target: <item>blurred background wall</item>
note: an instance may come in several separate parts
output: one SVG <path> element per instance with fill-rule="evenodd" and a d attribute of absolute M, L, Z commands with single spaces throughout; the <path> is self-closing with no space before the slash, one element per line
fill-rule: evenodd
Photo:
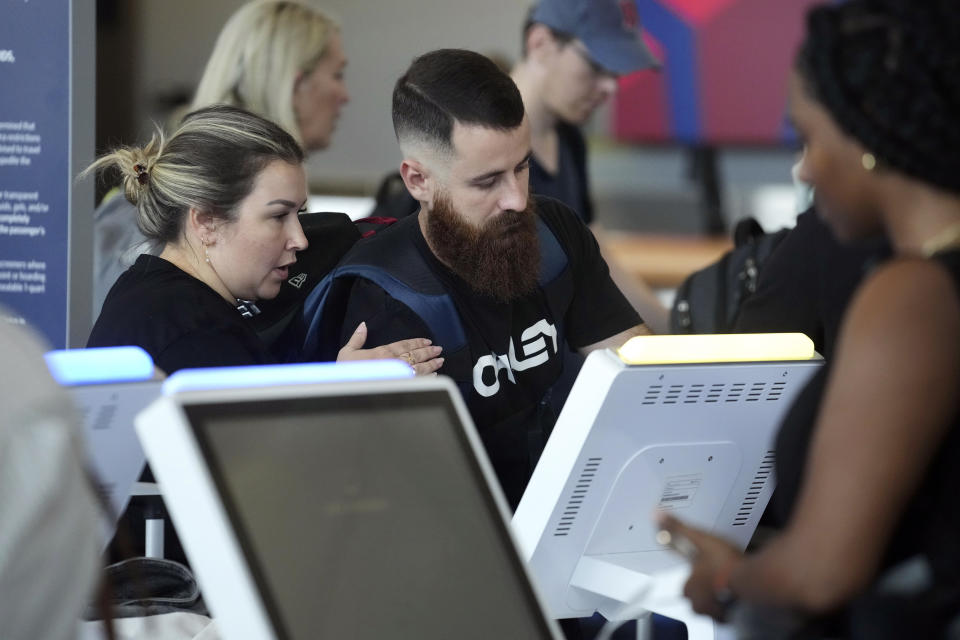
<path fill-rule="evenodd" d="M 521 26 L 530 4 L 523 0 L 326 0 L 317 3 L 341 21 L 348 59 L 347 80 L 352 100 L 343 112 L 331 148 L 310 158 L 308 166 L 314 192 L 370 196 L 383 176 L 397 166 L 400 158 L 390 123 L 390 97 L 394 81 L 418 53 L 441 47 L 463 47 L 515 59 L 520 53 Z M 242 0 L 98 0 L 97 109 L 97 148 L 149 136 L 152 119 L 161 123 L 176 104 L 188 101 L 222 24 Z M 588 127 L 592 184 L 599 217 L 611 228 L 659 232 L 700 233 L 717 230 L 709 223 L 710 194 L 704 194 L 702 156 L 689 144 L 669 140 L 624 142 L 613 137 L 620 104 L 599 110 Z M 711 148 L 709 169 L 715 169 L 718 212 L 725 226 L 744 216 L 755 215 L 767 228 L 790 224 L 793 206 L 789 172 L 796 152 L 788 145 L 740 141 Z M 740 2 L 712 0 L 663 0 L 700 17 L 707 8 L 722 18 L 739 5 L 737 18 L 745 31 L 771 29 L 769 13 L 745 11 L 743 5 L 770 4 L 771 0 Z M 775 0 L 799 16 L 810 0 Z M 728 102 L 739 100 L 749 106 L 750 96 L 739 90 L 731 91 L 724 109 L 737 109 Z M 641 22 L 651 2 L 638 2 Z M 643 100 L 632 99 L 637 108 L 644 108 Z M 743 65 L 742 57 L 727 64 Z"/>

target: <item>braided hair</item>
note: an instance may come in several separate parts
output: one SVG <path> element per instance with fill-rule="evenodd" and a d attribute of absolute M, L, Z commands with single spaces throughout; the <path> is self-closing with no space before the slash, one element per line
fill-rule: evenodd
<path fill-rule="evenodd" d="M 796 62 L 810 94 L 827 109 L 841 128 L 873 153 L 880 163 L 949 191 L 960 192 L 960 19 L 955 0 L 850 0 L 842 4 L 817 7 L 808 14 L 807 35 Z"/>

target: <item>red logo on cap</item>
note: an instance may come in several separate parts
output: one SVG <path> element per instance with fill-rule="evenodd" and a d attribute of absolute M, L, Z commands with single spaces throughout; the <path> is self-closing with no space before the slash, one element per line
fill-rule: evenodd
<path fill-rule="evenodd" d="M 636 28 L 639 22 L 637 6 L 635 0 L 620 0 L 619 3 L 620 9 L 623 16 L 623 21 L 626 26 L 632 30 Z"/>

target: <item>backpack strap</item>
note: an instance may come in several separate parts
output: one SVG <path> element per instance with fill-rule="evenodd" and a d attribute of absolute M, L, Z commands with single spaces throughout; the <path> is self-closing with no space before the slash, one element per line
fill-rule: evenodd
<path fill-rule="evenodd" d="M 419 316 L 429 328 L 437 343 L 448 345 L 445 349 L 452 351 L 460 348 L 466 344 L 466 337 L 459 319 L 459 315 L 449 294 L 427 293 L 414 289 L 412 285 L 378 266 L 369 264 L 345 264 L 338 268 L 331 274 L 330 279 L 363 278 L 377 284 L 389 295 L 407 306 Z"/>
<path fill-rule="evenodd" d="M 568 270 L 568 257 L 555 232 L 542 216 L 537 216 L 537 229 L 540 254 L 540 260 L 538 284 L 545 294 L 546 300 L 552 314 L 558 322 L 558 326 L 562 326 L 562 319 L 566 308 L 573 294 L 573 282 Z"/>
<path fill-rule="evenodd" d="M 340 326 L 345 313 L 351 284 L 355 278 L 364 278 L 378 285 L 390 296 L 406 305 L 426 323 L 437 342 L 446 345 L 446 350 L 451 352 L 466 345 L 466 338 L 453 302 L 416 247 L 407 238 L 409 225 L 418 224 L 416 216 L 410 216 L 393 225 L 386 231 L 364 239 L 356 244 L 343 260 L 310 294 L 304 302 L 303 315 L 305 330 L 303 353 L 312 358 L 317 355 L 330 356 L 330 341 L 338 342 Z"/>
<path fill-rule="evenodd" d="M 345 313 L 349 287 L 354 278 L 363 278 L 377 284 L 391 297 L 406 305 L 424 321 L 437 343 L 443 344 L 446 353 L 454 353 L 468 345 L 460 317 L 453 300 L 417 248 L 403 234 L 407 225 L 418 224 L 416 216 L 411 216 L 392 225 L 388 232 L 383 232 L 357 243 L 340 264 L 308 295 L 303 308 L 303 317 L 306 328 L 303 351 L 310 356 L 324 353 L 324 343 L 331 339 L 338 341 L 340 336 L 335 334 Z M 546 286 L 562 275 L 568 264 L 567 256 L 555 234 L 538 215 L 537 228 L 540 250 L 540 286 Z"/>

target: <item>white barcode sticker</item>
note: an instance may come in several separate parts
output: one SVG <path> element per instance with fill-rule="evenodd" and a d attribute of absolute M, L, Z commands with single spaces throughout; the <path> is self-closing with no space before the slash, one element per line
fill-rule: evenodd
<path fill-rule="evenodd" d="M 686 507 L 690 505 L 694 497 L 702 482 L 702 474 L 690 474 L 686 475 L 675 476 L 667 478 L 658 506 L 662 509 L 677 509 Z"/>

